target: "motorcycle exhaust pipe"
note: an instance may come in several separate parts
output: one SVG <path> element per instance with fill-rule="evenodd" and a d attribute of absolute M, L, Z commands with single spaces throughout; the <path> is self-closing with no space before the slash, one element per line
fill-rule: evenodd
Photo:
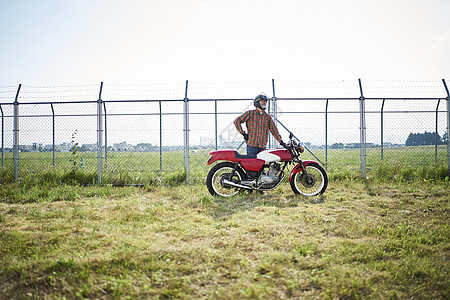
<path fill-rule="evenodd" d="M 223 184 L 224 184 L 234 187 L 250 190 L 253 190 L 253 188 L 249 186 L 243 185 L 236 183 L 233 182 L 226 179 L 223 180 Z"/>

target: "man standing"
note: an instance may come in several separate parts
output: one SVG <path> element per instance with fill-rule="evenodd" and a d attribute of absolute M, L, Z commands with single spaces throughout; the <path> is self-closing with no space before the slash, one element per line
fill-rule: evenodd
<path fill-rule="evenodd" d="M 267 144 L 269 130 L 277 141 L 283 146 L 285 145 L 271 116 L 265 112 L 266 107 L 268 100 L 267 96 L 263 94 L 255 96 L 254 102 L 255 110 L 249 110 L 235 120 L 234 123 L 238 132 L 242 134 L 247 144 L 247 155 L 250 157 L 256 157 L 256 154 L 265 149 Z M 245 122 L 248 132 L 247 133 L 243 130 L 241 124 Z"/>

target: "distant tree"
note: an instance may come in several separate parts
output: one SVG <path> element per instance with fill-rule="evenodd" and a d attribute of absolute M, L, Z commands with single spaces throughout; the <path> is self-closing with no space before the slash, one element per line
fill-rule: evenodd
<path fill-rule="evenodd" d="M 448 144 L 448 134 L 449 133 L 445 132 L 442 138 L 442 144 Z"/>
<path fill-rule="evenodd" d="M 330 148 L 331 149 L 342 149 L 344 148 L 344 144 L 342 143 L 335 143 L 331 145 Z"/>
<path fill-rule="evenodd" d="M 435 145 L 436 143 L 436 133 L 434 132 L 429 132 L 425 131 L 424 133 L 410 133 L 405 143 L 406 146 L 411 146 L 430 145 Z M 444 143 L 438 133 L 437 135 L 437 143 L 440 144 L 444 144 Z"/>
<path fill-rule="evenodd" d="M 146 148 L 151 148 L 152 146 L 152 144 L 150 143 L 140 143 L 135 146 L 139 147 Z"/>

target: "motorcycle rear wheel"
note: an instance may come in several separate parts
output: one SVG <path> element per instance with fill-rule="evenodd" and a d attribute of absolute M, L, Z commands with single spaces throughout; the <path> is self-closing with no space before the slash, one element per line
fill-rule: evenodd
<path fill-rule="evenodd" d="M 213 196 L 230 197 L 236 195 L 241 189 L 225 185 L 222 181 L 225 179 L 238 183 L 246 176 L 241 169 L 237 168 L 232 180 L 230 180 L 229 176 L 234 168 L 234 164 L 229 162 L 223 162 L 214 166 L 209 172 L 207 176 L 207 186 L 209 193 Z"/>
<path fill-rule="evenodd" d="M 300 194 L 306 196 L 314 196 L 319 195 L 324 193 L 327 187 L 328 183 L 328 178 L 326 173 L 324 169 L 319 165 L 315 163 L 311 163 L 306 166 L 306 175 L 301 172 L 294 174 L 290 183 L 292 189 L 296 194 Z"/>

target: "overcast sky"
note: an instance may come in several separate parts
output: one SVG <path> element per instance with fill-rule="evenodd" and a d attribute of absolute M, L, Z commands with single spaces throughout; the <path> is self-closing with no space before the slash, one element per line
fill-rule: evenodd
<path fill-rule="evenodd" d="M 273 79 L 328 80 L 381 79 L 392 80 L 450 80 L 450 0 L 325 0 L 321 1 L 285 0 L 110 0 L 0 0 L 0 85 L 33 84 L 70 84 L 107 82 L 124 83 L 146 83 L 156 81 L 207 80 L 219 81 L 234 80 L 268 80 Z"/>
<path fill-rule="evenodd" d="M 422 97 L 446 97 L 441 79 L 450 80 L 450 0 L 204 0 L 0 0 L 0 102 L 12 103 L 19 83 L 24 85 L 21 91 L 20 102 L 59 100 L 97 100 L 100 82 L 105 82 L 102 100 L 123 99 L 180 99 L 184 98 L 185 80 L 189 80 L 189 98 L 253 98 L 260 90 L 272 95 L 271 78 L 277 81 L 277 97 L 359 97 L 358 77 L 362 79 L 366 96 L 412 96 L 413 92 Z M 78 92 L 65 89 L 61 95 L 38 86 L 78 86 L 85 84 L 89 86 Z M 168 86 L 144 87 L 138 92 L 136 86 L 114 88 L 114 84 L 153 84 L 160 82 L 171 82 Z M 232 111 L 241 111 L 250 106 L 252 102 L 233 103 Z M 212 110 L 202 103 L 191 102 L 191 111 Z M 414 109 L 434 110 L 437 104 L 432 100 L 425 109 L 417 103 Z M 278 102 L 279 111 L 292 111 L 287 102 Z M 355 135 L 348 140 L 356 141 L 358 137 L 358 123 L 355 117 Z M 394 137 L 391 141 L 403 141 L 411 130 L 407 129 L 401 138 Z M 165 111 L 180 111 L 182 106 L 171 108 L 166 104 Z M 430 123 L 420 127 L 431 131 L 434 126 Z M 220 103 L 219 109 L 229 111 L 230 107 Z M 420 118 L 415 118 L 412 126 L 424 121 Z M 90 93 L 88 98 L 80 97 L 77 93 Z M 68 132 L 73 133 L 75 125 L 68 125 Z M 114 112 L 115 106 L 109 105 L 108 113 Z M 340 110 L 333 102 L 329 109 Z M 354 108 L 358 110 L 358 103 L 350 103 Z M 392 110 L 392 101 L 385 105 Z M 314 108 L 302 105 L 301 110 Z M 375 102 L 377 110 L 382 104 Z"/>

